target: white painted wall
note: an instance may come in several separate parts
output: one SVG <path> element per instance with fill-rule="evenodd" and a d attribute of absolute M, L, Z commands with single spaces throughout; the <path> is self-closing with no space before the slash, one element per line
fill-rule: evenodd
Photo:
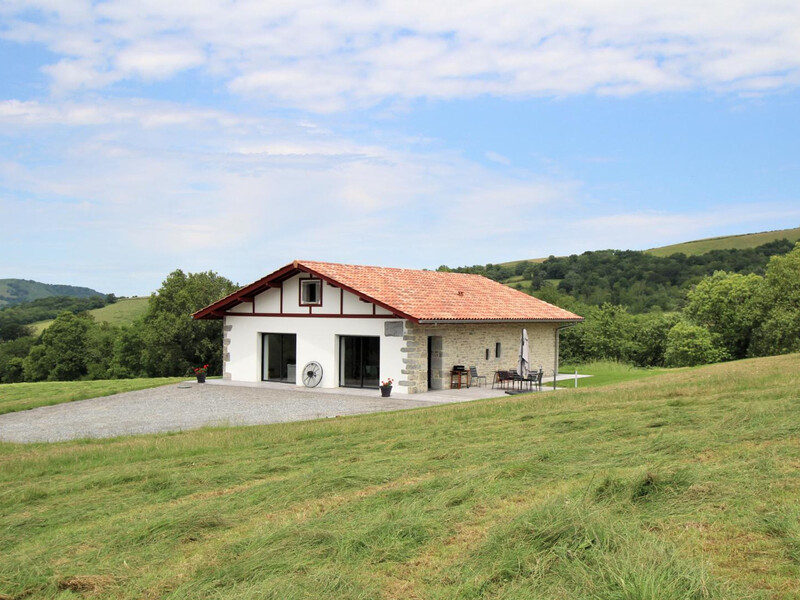
<path fill-rule="evenodd" d="M 271 288 L 266 291 L 256 296 L 254 301 L 255 303 L 255 313 L 280 313 L 280 289 L 276 288 Z"/>
<path fill-rule="evenodd" d="M 230 342 L 227 348 L 231 358 L 226 365 L 226 371 L 234 381 L 256 382 L 261 380 L 262 333 L 293 333 L 297 335 L 297 361 L 298 385 L 302 385 L 300 378 L 302 367 L 310 361 L 319 362 L 323 368 L 323 377 L 320 387 L 334 388 L 339 386 L 339 335 L 375 336 L 380 338 L 380 375 L 381 381 L 391 377 L 398 381 L 402 379 L 403 355 L 400 351 L 404 344 L 403 337 L 385 337 L 385 321 L 394 319 L 365 318 L 285 317 L 240 317 L 227 315 L 224 323 L 233 327 L 226 335 Z M 392 393 L 407 393 L 407 388 L 396 384 Z M 297 291 L 296 283 L 292 302 L 297 307 Z M 287 291 L 284 289 L 284 311 L 287 311 Z M 261 295 L 271 294 L 280 290 L 270 290 Z M 358 302 L 369 309 L 371 315 L 371 305 Z M 323 301 L 327 303 L 327 298 L 323 294 Z M 261 312 L 257 303 L 257 311 Z"/>
<path fill-rule="evenodd" d="M 362 301 L 355 295 L 323 281 L 322 286 L 322 306 L 311 306 L 311 314 L 339 314 L 343 306 L 344 314 L 373 314 L 373 304 Z M 255 311 L 252 311 L 251 305 L 247 303 L 232 308 L 229 312 L 281 313 L 281 288 L 270 288 L 255 297 Z M 309 306 L 299 304 L 299 280 L 311 278 L 304 274 L 292 277 L 283 283 L 283 312 L 291 314 L 309 314 Z M 391 312 L 376 306 L 376 314 L 391 316 Z M 343 294 L 345 299 L 340 299 Z"/>
<path fill-rule="evenodd" d="M 253 312 L 252 304 L 248 302 L 243 302 L 243 303 L 236 305 L 229 310 L 230 312 L 241 313 L 249 313 Z"/>

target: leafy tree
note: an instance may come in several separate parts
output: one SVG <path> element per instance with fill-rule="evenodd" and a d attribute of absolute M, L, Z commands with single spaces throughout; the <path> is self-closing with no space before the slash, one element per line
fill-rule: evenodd
<path fill-rule="evenodd" d="M 65 311 L 77 313 L 99 308 L 115 300 L 112 293 L 105 297 L 95 295 L 88 297 L 59 296 L 43 298 L 18 304 L 0 309 L 0 340 L 6 341 L 33 334 L 26 325 L 32 323 L 49 319 L 53 319 Z"/>
<path fill-rule="evenodd" d="M 800 351 L 800 242 L 792 251 L 784 256 L 775 256 L 771 258 L 765 276 L 766 287 L 764 295 L 766 310 L 766 317 L 754 334 L 752 355 L 769 355 Z"/>
<path fill-rule="evenodd" d="M 681 318 L 679 313 L 649 313 L 634 316 L 631 324 L 632 352 L 630 358 L 632 363 L 639 367 L 658 366 L 666 366 L 666 353 L 668 334 Z"/>
<path fill-rule="evenodd" d="M 26 324 L 19 321 L 14 315 L 9 318 L 1 318 L 2 314 L 0 312 L 0 341 L 9 341 L 24 337 L 33 336 L 33 329 Z"/>
<path fill-rule="evenodd" d="M 26 381 L 36 381 L 45 379 L 53 381 L 75 380 L 87 375 L 87 361 L 88 333 L 94 323 L 93 317 L 87 313 L 75 314 L 64 312 L 56 318 L 50 326 L 43 332 L 37 345 L 33 347 L 24 362 L 24 372 Z"/>
<path fill-rule="evenodd" d="M 36 381 L 43 381 L 47 379 L 53 364 L 47 360 L 47 348 L 40 344 L 32 347 L 27 356 L 23 361 L 23 372 L 24 380 L 29 382 Z"/>
<path fill-rule="evenodd" d="M 24 359 L 28 354 L 36 339 L 32 336 L 24 336 L 10 341 L 0 342 L 0 382 L 5 383 L 14 383 L 24 381 L 24 374 L 23 363 Z"/>
<path fill-rule="evenodd" d="M 112 358 L 109 367 L 109 377 L 123 379 L 146 376 L 142 359 L 144 348 L 144 341 L 142 335 L 142 322 L 140 320 L 129 326 L 122 326 L 114 340 Z"/>
<path fill-rule="evenodd" d="M 763 319 L 764 278 L 754 274 L 745 275 L 717 271 L 712 276 L 704 278 L 688 295 L 688 301 L 683 313 L 693 322 L 704 327 L 713 334 L 717 334 L 728 355 L 735 359 L 744 358 L 747 354 L 754 330 Z"/>
<path fill-rule="evenodd" d="M 95 324 L 87 331 L 86 346 L 86 378 L 91 379 L 107 379 L 113 377 L 111 370 L 115 340 L 119 334 L 119 329 L 108 323 Z"/>
<path fill-rule="evenodd" d="M 176 270 L 169 275 L 156 293 L 151 296 L 147 312 L 142 321 L 142 338 L 144 346 L 141 356 L 143 368 L 149 376 L 180 376 L 190 373 L 191 365 L 210 364 L 209 372 L 213 374 L 222 373 L 222 322 L 215 320 L 196 321 L 191 317 L 192 313 L 218 300 L 237 289 L 231 281 L 213 272 L 191 273 Z"/>
<path fill-rule="evenodd" d="M 692 366 L 717 362 L 727 358 L 725 351 L 722 347 L 718 335 L 714 335 L 704 327 L 681 321 L 676 324 L 668 333 L 665 354 L 665 361 L 668 366 L 675 367 Z"/>
<path fill-rule="evenodd" d="M 716 271 L 723 270 L 733 273 L 748 274 L 763 274 L 770 257 L 785 254 L 792 250 L 792 244 L 784 239 L 762 245 L 756 248 L 719 250 L 693 256 L 677 253 L 667 257 L 660 257 L 637 251 L 604 250 L 563 257 L 550 256 L 541 263 L 522 262 L 512 269 L 492 264 L 450 269 L 444 265 L 438 269 L 480 274 L 502 282 L 512 275 L 522 274 L 531 281 L 534 292 L 548 282 L 557 282 L 560 291 L 567 293 L 584 302 L 599 306 L 605 303 L 625 305 L 630 313 L 637 314 L 653 310 L 672 311 L 680 309 L 685 299 L 686 290 Z"/>
<path fill-rule="evenodd" d="M 628 361 L 634 352 L 634 345 L 632 339 L 632 331 L 633 319 L 622 306 L 605 303 L 601 307 L 593 309 L 591 314 L 584 324 L 583 339 L 583 345 L 588 359 L 605 359 L 621 361 Z"/>

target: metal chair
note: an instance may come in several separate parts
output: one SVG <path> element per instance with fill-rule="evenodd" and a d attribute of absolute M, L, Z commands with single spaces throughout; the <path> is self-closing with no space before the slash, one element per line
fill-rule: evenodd
<path fill-rule="evenodd" d="M 514 381 L 508 371 L 503 370 L 499 370 L 495 372 L 495 378 L 494 378 L 492 387 L 493 389 L 496 382 L 500 388 L 504 388 L 507 381 Z"/>
<path fill-rule="evenodd" d="M 520 385 L 522 386 L 522 383 L 527 383 L 529 390 L 537 389 L 541 391 L 542 387 L 543 369 L 538 371 L 533 371 L 529 373 L 527 377 L 522 380 Z"/>
<path fill-rule="evenodd" d="M 484 386 L 488 377 L 478 375 L 476 366 L 469 366 L 470 376 L 470 382 L 477 380 L 480 381 L 482 378 Z M 479 388 L 481 384 L 479 383 Z M 472 383 L 469 384 L 472 385 Z"/>

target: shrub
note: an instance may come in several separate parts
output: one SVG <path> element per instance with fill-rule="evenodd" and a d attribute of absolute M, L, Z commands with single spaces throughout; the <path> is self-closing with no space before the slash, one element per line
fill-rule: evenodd
<path fill-rule="evenodd" d="M 665 355 L 665 361 L 668 366 L 676 367 L 691 366 L 718 362 L 728 357 L 720 344 L 719 337 L 713 334 L 703 327 L 682 321 L 676 324 L 668 333 Z"/>

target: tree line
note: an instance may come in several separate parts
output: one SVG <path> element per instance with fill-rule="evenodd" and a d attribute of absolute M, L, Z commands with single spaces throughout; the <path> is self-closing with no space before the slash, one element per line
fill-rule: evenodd
<path fill-rule="evenodd" d="M 544 280 L 533 293 L 541 299 L 586 317 L 584 322 L 561 332 L 560 361 L 574 364 L 607 358 L 640 366 L 688 366 L 720 361 L 800 351 L 800 242 L 790 252 L 770 254 L 762 269 L 747 260 L 734 263 L 742 269 L 760 271 L 744 273 L 733 270 L 717 270 L 686 284 L 676 310 L 665 311 L 658 305 L 643 313 L 621 302 L 603 301 L 593 304 L 594 294 L 573 296 L 558 281 Z M 235 284 L 213 272 L 187 273 L 177 269 L 166 278 L 157 292 L 150 297 L 146 313 L 130 325 L 118 326 L 98 322 L 77 303 L 62 311 L 39 337 L 27 331 L 0 339 L 0 382 L 175 376 L 191 376 L 193 367 L 208 364 L 210 374 L 222 373 L 222 321 L 194 321 L 190 314 L 236 290 Z M 0 323 L 19 323 L 45 309 L 66 308 L 52 299 L 31 302 L 32 308 L 22 306 L 0 310 Z M 643 260 L 626 252 L 608 251 L 589 258 L 567 257 L 566 264 L 616 264 Z M 769 244 L 751 256 L 763 255 L 786 245 Z M 696 264 L 717 265 L 716 261 L 706 258 Z"/>
<path fill-rule="evenodd" d="M 53 319 L 63 312 L 77 313 L 97 309 L 117 301 L 117 297 L 113 294 L 86 297 L 64 296 L 56 296 L 38 299 L 4 308 L 0 312 L 0 342 L 14 340 L 18 338 L 33 335 L 33 330 L 29 325 L 36 322 Z"/>
<path fill-rule="evenodd" d="M 563 257 L 551 256 L 540 263 L 525 261 L 509 266 L 491 264 L 451 269 L 443 265 L 439 270 L 481 274 L 497 281 L 505 282 L 514 276 L 530 283 L 529 288 L 536 292 L 548 285 L 554 285 L 556 289 L 586 304 L 599 306 L 605 303 L 625 305 L 630 313 L 643 313 L 655 310 L 670 311 L 679 309 L 684 303 L 687 291 L 705 277 L 719 270 L 732 273 L 764 275 L 767 264 L 772 256 L 783 255 L 792 250 L 793 244 L 786 239 L 780 239 L 754 248 L 715 250 L 699 255 L 674 254 L 665 258 L 639 251 L 621 250 L 588 251 L 582 254 Z M 523 289 L 521 282 L 513 282 L 512 286 Z"/>
<path fill-rule="evenodd" d="M 62 309 L 51 325 L 38 336 L 30 335 L 30 331 L 0 340 L 0 382 L 7 383 L 26 381 L 129 378 L 191 375 L 193 366 L 208 364 L 210 374 L 220 374 L 222 369 L 222 326 L 220 321 L 196 321 L 191 318 L 192 313 L 234 291 L 236 287 L 231 281 L 212 272 L 187 273 L 177 269 L 167 277 L 157 292 L 151 295 L 146 313 L 131 324 L 120 326 L 97 322 L 86 310 L 76 310 L 80 305 L 59 305 Z M 22 305 L 0 311 L 0 323 L 5 312 L 13 311 L 7 322 L 18 322 L 21 314 L 26 319 L 45 306 L 55 306 L 52 298 L 27 303 L 35 306 L 27 309 Z"/>
<path fill-rule="evenodd" d="M 452 268 L 442 265 L 439 270 L 480 274 L 508 284 L 585 317 L 585 322 L 561 331 L 560 361 L 575 364 L 596 360 L 614 360 L 640 366 L 688 366 L 735 359 L 800 351 L 800 246 L 783 239 L 748 249 L 715 250 L 701 255 L 687 256 L 681 253 L 660 257 L 637 251 L 604 250 L 563 257 L 552 256 L 540 263 L 523 261 L 512 266 L 491 264 Z"/>
<path fill-rule="evenodd" d="M 680 310 L 669 312 L 658 311 L 634 314 L 625 305 L 606 303 L 596 306 L 586 304 L 567 295 L 552 285 L 544 286 L 535 294 L 542 299 L 559 305 L 585 317 L 584 323 L 561 332 L 561 361 L 579 363 L 595 360 L 610 359 L 642 366 L 689 366 L 750 357 L 774 355 L 800 351 L 800 242 L 787 255 L 771 257 L 763 275 L 719 271 L 703 278 L 686 293 L 685 300 Z"/>

